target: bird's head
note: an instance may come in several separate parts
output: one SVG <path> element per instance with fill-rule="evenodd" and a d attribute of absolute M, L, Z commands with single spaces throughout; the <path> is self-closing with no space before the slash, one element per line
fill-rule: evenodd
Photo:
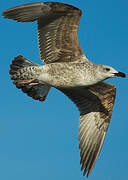
<path fill-rule="evenodd" d="M 122 72 L 117 71 L 117 70 L 110 66 L 105 65 L 101 65 L 100 67 L 99 65 L 99 71 L 101 75 L 104 79 L 106 79 L 114 77 L 120 77 L 125 78 L 126 76 L 126 74 Z"/>

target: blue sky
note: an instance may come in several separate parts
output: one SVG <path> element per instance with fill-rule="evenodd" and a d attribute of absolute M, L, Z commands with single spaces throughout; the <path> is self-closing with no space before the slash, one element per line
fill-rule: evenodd
<path fill-rule="evenodd" d="M 0 17 L 0 32 L 1 36 L 0 47 L 1 51 L 0 62 L 1 67 L 0 114 L 0 179 L 5 180 L 30 180 L 40 180 L 44 179 L 49 180 L 53 179 L 58 180 L 72 179 L 75 180 L 81 180 L 85 179 L 80 171 L 80 159 L 78 145 L 78 123 L 79 113 L 77 109 L 69 99 L 61 93 L 55 89 L 51 90 L 47 99 L 44 103 L 35 101 L 25 95 L 13 85 L 9 77 L 9 66 L 13 58 L 20 54 L 37 63 L 41 63 L 38 50 L 37 41 L 37 36 L 36 23 L 18 23 Z M 80 25 L 79 34 L 79 38 L 83 51 L 89 59 L 96 63 L 110 65 L 123 72 L 128 73 L 128 0 L 109 0 L 105 1 L 101 0 L 80 0 L 78 1 L 68 0 L 59 1 L 68 3 L 76 6 L 83 10 L 83 14 Z M 114 179 L 119 180 L 128 178 L 128 120 L 127 116 L 128 106 L 128 79 L 117 78 L 107 81 L 116 85 L 117 89 L 117 94 L 113 114 L 107 135 L 101 153 L 91 174 L 88 180 L 100 180 L 98 179 L 110 180 Z M 25 3 L 36 2 L 32 0 L 0 0 L 0 13 L 8 8 Z"/>

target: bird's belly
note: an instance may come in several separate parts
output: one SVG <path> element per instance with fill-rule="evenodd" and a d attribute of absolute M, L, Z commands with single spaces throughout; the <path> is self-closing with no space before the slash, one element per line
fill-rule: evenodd
<path fill-rule="evenodd" d="M 88 75 L 87 77 L 77 73 L 76 75 L 76 73 L 72 74 L 73 73 L 69 74 L 56 74 L 58 73 L 54 74 L 49 74 L 49 73 L 45 71 L 46 72 L 41 73 L 38 78 L 39 82 L 39 83 L 43 84 L 45 83 L 51 86 L 61 88 L 67 88 L 74 87 L 87 86 L 95 84 L 99 82 L 98 80 L 97 82 L 95 78 L 94 81 L 91 77 L 91 80 Z"/>
<path fill-rule="evenodd" d="M 60 88 L 70 88 L 83 86 L 87 86 L 97 83 L 89 80 L 87 80 L 84 78 L 78 77 L 80 78 L 73 76 L 75 77 L 67 77 L 55 76 L 57 77 L 52 77 L 48 79 L 48 84 L 50 84 L 52 86 Z"/>

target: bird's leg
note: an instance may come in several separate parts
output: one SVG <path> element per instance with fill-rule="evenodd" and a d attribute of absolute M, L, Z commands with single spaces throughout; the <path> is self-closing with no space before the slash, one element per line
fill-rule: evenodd
<path fill-rule="evenodd" d="M 15 84 L 22 84 L 23 86 L 23 84 L 32 86 L 35 85 L 39 84 L 39 83 L 35 81 L 38 79 L 34 78 L 33 79 L 27 80 L 15 80 Z"/>

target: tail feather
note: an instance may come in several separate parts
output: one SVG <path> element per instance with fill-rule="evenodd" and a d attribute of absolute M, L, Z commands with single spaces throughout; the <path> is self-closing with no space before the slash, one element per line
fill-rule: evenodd
<path fill-rule="evenodd" d="M 37 64 L 30 61 L 21 55 L 20 55 L 16 57 L 12 60 L 12 64 L 10 65 L 10 69 L 9 74 L 11 75 L 15 74 L 15 71 L 16 73 L 19 69 L 30 66 L 39 66 Z"/>
<path fill-rule="evenodd" d="M 37 85 L 32 85 L 34 86 L 29 85 L 25 85 L 18 87 L 20 86 L 16 86 L 21 89 L 22 89 L 23 92 L 27 94 L 27 95 L 31 97 L 35 100 L 44 101 L 46 98 L 50 89 L 50 86 L 49 86 L 45 84 L 43 85 L 44 84 L 39 84 Z"/>
<path fill-rule="evenodd" d="M 46 84 L 40 84 L 36 78 L 29 78 L 29 76 L 25 77 L 30 73 L 28 73 L 28 69 L 34 68 L 38 66 L 40 66 L 39 65 L 32 62 L 20 55 L 16 57 L 12 60 L 12 64 L 10 65 L 10 69 L 9 73 L 11 76 L 12 81 L 13 79 L 13 84 L 15 84 L 18 89 L 20 89 L 29 96 L 36 100 L 43 101 L 45 100 L 47 96 L 50 89 L 50 88 L 51 87 Z"/>

